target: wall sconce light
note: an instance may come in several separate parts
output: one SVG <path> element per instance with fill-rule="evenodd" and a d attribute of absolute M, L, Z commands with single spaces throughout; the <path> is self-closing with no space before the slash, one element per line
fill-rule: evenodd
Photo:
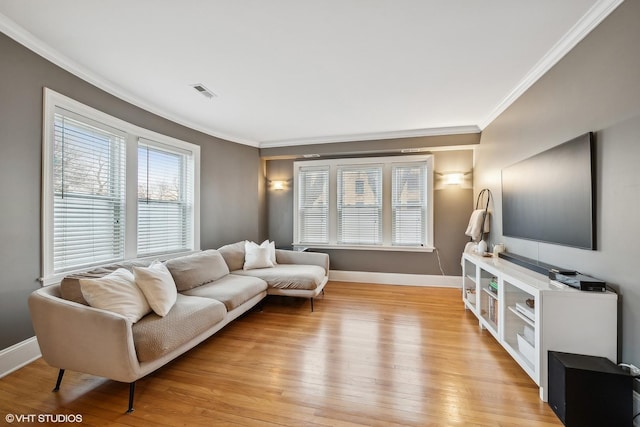
<path fill-rule="evenodd" d="M 289 182 L 293 180 L 267 180 L 268 189 L 271 190 L 275 191 L 279 191 L 288 190 L 289 186 L 290 186 Z"/>
<path fill-rule="evenodd" d="M 465 174 L 456 172 L 457 173 L 447 173 L 443 174 L 444 184 L 447 185 L 460 185 L 463 183 L 464 179 L 464 175 Z"/>
<path fill-rule="evenodd" d="M 448 187 L 457 186 L 462 188 L 466 187 L 470 185 L 470 181 L 467 176 L 472 174 L 472 172 L 435 172 L 437 183 L 437 189 L 443 189 Z"/>

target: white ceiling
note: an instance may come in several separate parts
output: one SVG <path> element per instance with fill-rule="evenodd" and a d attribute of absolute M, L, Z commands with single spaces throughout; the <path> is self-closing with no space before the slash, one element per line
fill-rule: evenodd
<path fill-rule="evenodd" d="M 613 10 L 623 0 L 539 0 L 533 1 L 479 0 L 139 0 L 0 0 L 0 30 L 62 67 L 121 98 L 174 121 L 225 139 L 260 147 L 454 133 L 479 132 Z M 219 95 L 210 101 L 190 86 L 199 82 Z"/>

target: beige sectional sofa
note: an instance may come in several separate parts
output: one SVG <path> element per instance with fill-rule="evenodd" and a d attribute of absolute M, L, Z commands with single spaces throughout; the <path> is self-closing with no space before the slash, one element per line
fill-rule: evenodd
<path fill-rule="evenodd" d="M 54 392 L 59 389 L 65 368 L 130 384 L 128 413 L 132 411 L 136 380 L 154 371 L 211 336 L 230 322 L 257 304 L 268 294 L 310 298 L 313 312 L 313 298 L 323 291 L 328 279 L 329 259 L 327 254 L 275 250 L 276 263 L 273 267 L 243 270 L 245 241 L 215 249 L 165 261 L 165 265 L 171 274 L 177 290 L 175 302 L 163 317 L 152 311 L 136 321 L 116 312 L 90 306 L 84 296 L 81 281 L 104 278 L 118 269 L 134 270 L 149 266 L 150 261 L 133 261 L 92 270 L 88 272 L 65 277 L 60 284 L 40 288 L 30 295 L 29 304 L 33 325 L 44 361 L 60 370 Z"/>

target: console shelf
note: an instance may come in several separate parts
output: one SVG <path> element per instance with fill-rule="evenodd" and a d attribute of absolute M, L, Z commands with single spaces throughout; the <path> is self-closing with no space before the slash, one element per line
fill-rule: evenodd
<path fill-rule="evenodd" d="M 508 309 L 527 324 L 532 327 L 535 327 L 535 323 L 534 320 L 530 319 L 519 312 L 517 310 L 514 306 L 509 306 Z"/>
<path fill-rule="evenodd" d="M 465 253 L 462 257 L 462 297 L 465 308 L 473 312 L 478 319 L 480 328 L 488 330 L 540 388 L 540 398 L 547 402 L 547 352 L 554 351 L 606 357 L 613 362 L 617 362 L 617 294 L 610 292 L 585 292 L 566 286 L 553 283 L 544 275 L 499 258 Z M 498 285 L 497 293 L 488 288 L 491 281 L 496 281 Z"/>

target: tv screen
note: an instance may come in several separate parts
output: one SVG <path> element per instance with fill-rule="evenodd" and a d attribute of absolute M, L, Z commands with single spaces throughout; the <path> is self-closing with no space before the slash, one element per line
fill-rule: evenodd
<path fill-rule="evenodd" d="M 574 139 L 515 164 L 502 170 L 502 212 L 503 234 L 507 236 L 587 249 L 596 249 L 595 233 L 594 158 L 594 138 L 591 132 Z"/>

